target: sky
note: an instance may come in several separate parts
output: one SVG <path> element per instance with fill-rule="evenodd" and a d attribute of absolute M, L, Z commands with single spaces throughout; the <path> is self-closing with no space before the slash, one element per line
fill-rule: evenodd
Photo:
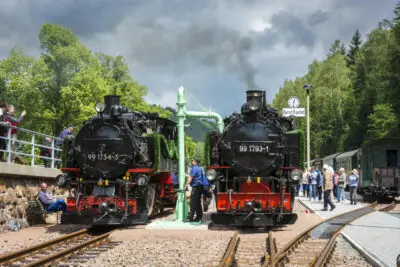
<path fill-rule="evenodd" d="M 182 86 L 200 102 L 202 106 L 225 116 L 240 109 L 241 104 L 245 102 L 245 90 L 252 89 L 267 90 L 267 102 L 271 103 L 275 95 L 286 79 L 293 79 L 306 74 L 309 66 L 313 60 L 324 60 L 334 39 L 340 39 L 347 46 L 357 28 L 365 40 L 368 33 L 383 19 L 391 19 L 396 0 L 196 0 L 57 0 L 0 0 L 0 59 L 8 56 L 11 48 L 16 46 L 23 47 L 28 55 L 38 57 L 40 54 L 38 36 L 41 25 L 46 22 L 60 24 L 71 29 L 89 49 L 95 52 L 103 52 L 114 56 L 123 55 L 128 63 L 132 76 L 140 83 L 148 87 L 146 100 L 150 103 L 176 107 L 178 87 Z M 199 105 L 188 95 L 188 110 L 200 110 Z"/>

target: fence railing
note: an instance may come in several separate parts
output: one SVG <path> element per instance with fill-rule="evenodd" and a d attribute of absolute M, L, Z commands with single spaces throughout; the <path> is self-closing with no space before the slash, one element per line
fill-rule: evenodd
<path fill-rule="evenodd" d="M 44 164 L 45 167 L 52 168 L 58 168 L 61 162 L 61 147 L 56 145 L 56 140 L 62 141 L 62 139 L 52 136 L 17 127 L 0 121 L 0 127 L 6 129 L 6 135 L 4 136 L 0 135 L 0 152 L 1 156 L 0 160 L 4 160 L 3 152 L 5 154 L 7 163 L 11 163 L 17 156 L 21 156 L 30 158 L 30 166 L 38 166 L 42 164 L 35 164 L 35 159 Z M 17 134 L 12 134 L 13 129 L 17 130 Z M 46 139 L 48 139 L 47 141 L 48 145 L 45 145 Z M 38 143 L 41 139 L 42 144 Z M 22 135 L 21 139 L 17 138 Z"/>

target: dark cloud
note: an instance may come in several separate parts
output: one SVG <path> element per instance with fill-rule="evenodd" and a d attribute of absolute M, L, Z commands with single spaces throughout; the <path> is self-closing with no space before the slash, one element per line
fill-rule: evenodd
<path fill-rule="evenodd" d="M 324 22 L 328 20 L 329 16 L 329 12 L 324 12 L 320 10 L 317 10 L 317 11 L 311 14 L 307 19 L 307 24 L 311 26 L 314 26 Z"/>
<path fill-rule="evenodd" d="M 0 0 L 0 58 L 8 56 L 10 49 L 15 46 L 23 46 L 29 55 L 39 55 L 38 33 L 42 24 L 46 22 L 61 24 L 72 29 L 90 49 L 114 55 L 121 54 L 127 58 L 133 75 L 139 82 L 149 86 L 149 100 L 158 103 L 176 103 L 176 90 L 181 84 L 193 91 L 202 103 L 211 105 L 224 114 L 230 113 L 234 109 L 238 109 L 244 98 L 244 88 L 266 88 L 270 103 L 285 78 L 294 78 L 307 72 L 307 66 L 315 59 L 323 59 L 334 40 L 338 39 L 347 44 L 355 30 L 359 29 L 362 34 L 366 34 L 383 18 L 390 18 L 395 4 L 393 0 L 310 0 L 306 1 L 290 0 L 285 1 L 253 0 L 206 0 L 202 1 L 174 0 L 151 0 L 145 1 L 111 0 L 18 0 Z"/>

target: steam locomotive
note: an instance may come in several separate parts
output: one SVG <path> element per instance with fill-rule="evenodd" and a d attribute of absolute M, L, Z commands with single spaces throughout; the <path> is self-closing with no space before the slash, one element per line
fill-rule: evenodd
<path fill-rule="evenodd" d="M 178 183 L 175 173 L 177 169 L 177 151 L 175 145 L 176 137 L 176 123 L 170 120 L 161 118 L 156 114 L 136 112 L 120 105 L 120 96 L 108 95 L 104 97 L 104 103 L 97 103 L 95 107 L 97 114 L 84 123 L 76 136 L 69 136 L 63 140 L 62 163 L 61 174 L 56 177 L 57 186 L 71 189 L 75 193 L 67 198 L 67 213 L 62 214 L 61 222 L 71 224 L 115 225 L 126 224 L 143 224 L 147 222 L 149 216 L 162 212 L 165 206 L 174 205 L 177 196 L 174 190 Z"/>
<path fill-rule="evenodd" d="M 205 149 L 206 161 L 209 166 L 206 174 L 209 180 L 214 181 L 217 190 L 216 197 L 217 212 L 211 214 L 212 223 L 226 225 L 262 227 L 294 224 L 298 217 L 293 211 L 295 188 L 302 176 L 302 167 L 304 156 L 304 134 L 300 131 L 295 131 L 294 126 L 291 119 L 280 117 L 276 111 L 267 105 L 265 91 L 255 90 L 246 91 L 247 102 L 241 106 L 241 113 L 234 113 L 224 120 L 224 129 L 222 133 L 215 131 L 210 133 L 206 138 Z"/>

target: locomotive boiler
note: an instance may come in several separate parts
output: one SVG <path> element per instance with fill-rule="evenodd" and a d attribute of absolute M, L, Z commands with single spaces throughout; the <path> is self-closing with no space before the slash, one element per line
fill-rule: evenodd
<path fill-rule="evenodd" d="M 215 182 L 217 192 L 216 197 L 217 211 L 211 215 L 212 221 L 217 224 L 264 227 L 269 226 L 292 224 L 297 220 L 297 214 L 293 213 L 295 187 L 302 176 L 301 155 L 304 151 L 304 135 L 299 131 L 295 131 L 291 120 L 280 116 L 277 112 L 266 104 L 265 91 L 255 90 L 246 91 L 247 97 L 246 103 L 242 105 L 240 113 L 234 113 L 224 120 L 225 125 L 222 133 L 216 131 L 209 134 L 206 139 L 205 151 L 206 161 L 209 166 L 207 172 L 208 179 Z"/>
<path fill-rule="evenodd" d="M 104 103 L 97 103 L 95 107 L 97 114 L 83 124 L 76 136 L 69 136 L 63 140 L 62 162 L 61 175 L 57 176 L 57 183 L 60 187 L 69 188 L 73 194 L 67 198 L 67 213 L 62 214 L 61 223 L 106 225 L 131 224 L 142 224 L 147 222 L 148 216 L 161 212 L 166 205 L 173 205 L 176 200 L 176 194 L 174 190 L 177 184 L 175 173 L 177 168 L 177 151 L 175 146 L 176 136 L 176 125 L 173 121 L 159 117 L 158 114 L 144 113 L 133 111 L 121 105 L 119 96 L 109 95 L 104 97 Z"/>

